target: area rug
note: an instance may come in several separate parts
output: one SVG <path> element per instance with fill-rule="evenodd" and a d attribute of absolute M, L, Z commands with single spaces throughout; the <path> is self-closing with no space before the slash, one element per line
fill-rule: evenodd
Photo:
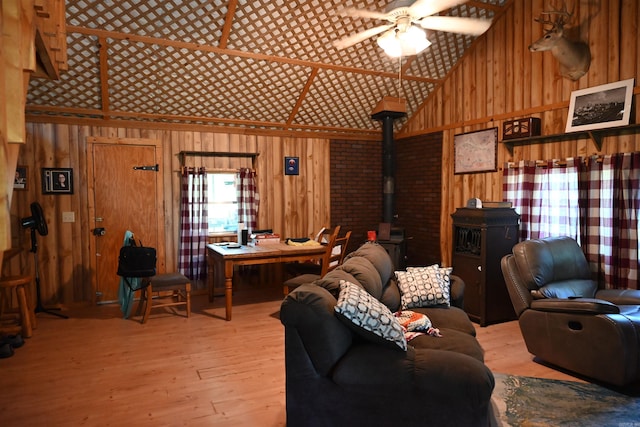
<path fill-rule="evenodd" d="M 602 427 L 640 427 L 640 398 L 626 395 L 595 384 L 535 378 L 494 373 L 496 384 L 492 398 L 492 408 L 493 414 L 492 427 L 504 427 L 508 426 L 519 427 L 557 426 Z"/>

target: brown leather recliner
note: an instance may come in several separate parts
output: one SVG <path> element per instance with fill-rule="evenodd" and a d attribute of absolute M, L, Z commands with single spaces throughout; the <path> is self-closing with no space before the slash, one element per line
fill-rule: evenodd
<path fill-rule="evenodd" d="M 593 281 L 588 263 L 580 247 L 574 239 L 567 237 L 552 237 L 543 239 L 525 241 L 514 245 L 512 253 L 502 258 L 501 267 L 528 351 L 548 363 L 603 382 L 619 386 L 623 386 L 640 381 L 640 290 L 598 289 L 597 282 Z"/>

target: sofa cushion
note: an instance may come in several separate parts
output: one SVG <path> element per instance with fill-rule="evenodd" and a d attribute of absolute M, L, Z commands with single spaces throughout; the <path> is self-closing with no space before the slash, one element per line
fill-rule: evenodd
<path fill-rule="evenodd" d="M 382 294 L 379 300 L 385 305 L 393 312 L 398 311 L 401 305 L 401 298 L 399 289 L 396 282 L 395 278 L 390 279 L 387 283 L 383 288 Z"/>
<path fill-rule="evenodd" d="M 327 290 L 311 284 L 303 284 L 287 295 L 281 304 L 280 317 L 281 322 L 285 327 L 297 330 L 307 352 L 317 372 L 322 375 L 326 375 L 351 346 L 353 338 L 352 332 L 341 322 L 335 317 L 334 310 L 336 300 Z"/>
<path fill-rule="evenodd" d="M 411 340 L 410 345 L 417 349 L 428 349 L 444 351 L 454 353 L 465 354 L 472 357 L 477 360 L 483 362 L 484 360 L 484 352 L 482 348 L 479 344 L 476 338 L 470 335 L 453 329 L 449 329 L 445 327 L 438 327 L 442 336 L 437 338 L 426 334 L 417 336 Z"/>
<path fill-rule="evenodd" d="M 382 296 L 382 282 L 379 274 L 374 265 L 367 259 L 363 257 L 353 257 L 344 262 L 342 266 L 338 267 L 341 270 L 351 274 L 364 289 L 375 298 L 378 299 Z"/>
<path fill-rule="evenodd" d="M 340 294 L 335 309 L 338 318 L 360 336 L 368 340 L 394 348 L 406 351 L 407 345 L 403 328 L 390 310 L 361 287 L 348 281 L 342 281 L 340 285 Z"/>
<path fill-rule="evenodd" d="M 449 276 L 451 272 L 450 268 L 442 269 L 436 264 L 428 267 L 409 267 L 406 272 L 400 271 L 396 271 L 396 276 L 401 295 L 401 303 L 403 309 L 441 305 L 446 306 L 450 306 L 450 283 Z"/>
<path fill-rule="evenodd" d="M 337 299 L 339 295 L 340 291 L 340 281 L 345 280 L 354 283 L 358 281 L 350 274 L 343 270 L 339 267 L 327 273 L 324 277 L 320 278 L 316 278 L 313 282 L 314 284 L 323 288 L 327 290 Z"/>
<path fill-rule="evenodd" d="M 378 272 L 382 283 L 385 284 L 394 276 L 394 267 L 392 259 L 384 248 L 380 244 L 372 242 L 367 242 L 355 251 L 349 254 L 345 260 L 355 257 L 363 257 L 369 260 Z"/>
<path fill-rule="evenodd" d="M 464 310 L 457 307 L 450 307 L 434 306 L 432 307 L 412 308 L 412 310 L 426 314 L 431 319 L 432 323 L 442 330 L 444 328 L 456 330 L 475 337 L 476 333 L 475 327 Z"/>

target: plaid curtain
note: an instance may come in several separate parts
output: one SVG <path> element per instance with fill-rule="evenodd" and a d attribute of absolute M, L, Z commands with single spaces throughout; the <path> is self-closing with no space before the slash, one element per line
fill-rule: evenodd
<path fill-rule="evenodd" d="M 207 274 L 206 255 L 206 247 L 208 235 L 208 229 L 207 206 L 208 202 L 207 191 L 207 176 L 205 168 L 191 168 L 185 167 L 182 172 L 181 183 L 181 220 L 179 250 L 179 261 L 178 266 L 179 272 L 193 280 L 205 279 Z"/>
<path fill-rule="evenodd" d="M 235 182 L 236 186 L 238 209 L 238 222 L 245 224 L 248 230 L 253 230 L 257 228 L 257 220 L 259 204 L 259 195 L 255 179 L 256 175 L 255 171 L 247 168 L 242 168 L 237 173 Z"/>
<path fill-rule="evenodd" d="M 638 256 L 638 214 L 640 210 L 640 153 L 623 153 L 604 156 L 600 161 L 595 157 L 589 158 L 580 175 L 581 232 L 583 239 L 583 250 L 600 284 L 610 288 L 627 289 L 638 289 L 638 271 L 639 267 Z"/>
<path fill-rule="evenodd" d="M 623 289 L 638 289 L 639 251 L 638 229 L 640 225 L 638 219 L 640 211 L 640 153 L 625 153 L 605 156 L 600 160 L 596 157 L 585 160 L 579 158 L 567 159 L 566 167 L 556 167 L 557 161 L 550 161 L 541 167 L 532 161 L 521 161 L 517 164 L 505 164 L 503 175 L 503 199 L 512 202 L 513 206 L 521 216 L 521 240 L 563 235 L 572 237 L 580 244 L 601 286 Z"/>
<path fill-rule="evenodd" d="M 561 165 L 555 160 L 548 161 L 545 165 L 538 164 L 534 161 L 521 161 L 517 164 L 506 164 L 503 170 L 503 200 L 511 201 L 514 208 L 521 215 L 520 234 L 520 240 L 534 239 L 557 235 L 571 236 L 579 242 L 578 172 L 578 165 L 581 159 L 568 159 L 566 163 Z M 555 195 L 553 199 L 548 196 L 551 192 Z"/>

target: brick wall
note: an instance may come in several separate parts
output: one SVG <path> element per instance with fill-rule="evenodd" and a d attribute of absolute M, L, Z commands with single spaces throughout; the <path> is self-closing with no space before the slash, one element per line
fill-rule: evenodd
<path fill-rule="evenodd" d="M 441 262 L 440 243 L 441 169 L 442 133 L 437 133 L 395 141 L 396 151 L 396 212 L 398 216 L 397 225 L 405 228 L 407 238 L 407 265 L 427 265 Z M 331 217 L 332 225 L 341 225 L 343 230 L 353 230 L 349 250 L 353 250 L 366 241 L 368 230 L 375 230 L 383 219 L 382 168 L 382 141 L 369 141 L 365 142 L 333 140 L 330 148 L 331 170 Z"/>
<path fill-rule="evenodd" d="M 394 141 L 396 145 L 396 177 L 395 184 L 397 221 L 397 225 L 405 228 L 407 239 L 407 266 L 423 266 L 442 262 L 440 250 L 440 219 L 442 174 L 442 132 Z"/>
<path fill-rule="evenodd" d="M 366 141 L 332 140 L 330 148 L 331 194 L 331 219 L 332 225 L 341 225 L 342 230 L 352 230 L 348 251 L 354 250 L 367 240 L 367 230 L 374 230 L 382 220 L 382 141 Z"/>

